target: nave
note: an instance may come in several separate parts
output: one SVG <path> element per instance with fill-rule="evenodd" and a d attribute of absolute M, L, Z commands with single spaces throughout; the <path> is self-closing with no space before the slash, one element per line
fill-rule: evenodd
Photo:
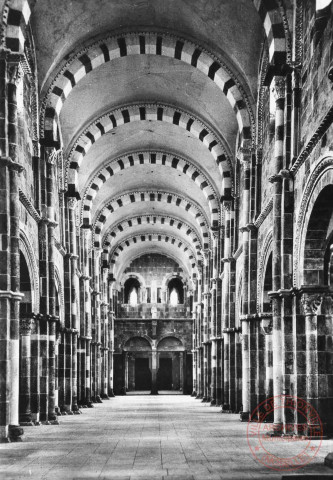
<path fill-rule="evenodd" d="M 0 478 L 7 480 L 33 479 L 62 480 L 76 479 L 151 480 L 208 480 L 252 478 L 256 479 L 285 478 L 297 474 L 292 471 L 287 473 L 275 472 L 255 461 L 250 451 L 247 440 L 247 424 L 239 421 L 237 414 L 224 414 L 217 408 L 188 396 L 180 395 L 131 395 L 116 397 L 85 411 L 81 416 L 62 416 L 60 426 L 48 425 L 25 428 L 24 443 L 11 443 L 0 445 Z M 324 458 L 333 446 L 333 440 L 324 440 L 318 455 L 310 464 L 301 469 L 300 475 L 320 475 L 331 479 L 332 470 L 324 466 Z M 300 450 L 299 443 L 281 442 L 276 453 L 281 456 Z"/>

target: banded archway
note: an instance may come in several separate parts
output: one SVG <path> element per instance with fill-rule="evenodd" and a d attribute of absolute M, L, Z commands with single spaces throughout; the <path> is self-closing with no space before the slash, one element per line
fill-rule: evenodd
<path fill-rule="evenodd" d="M 130 205 L 137 202 L 160 202 L 173 205 L 186 211 L 196 220 L 202 232 L 202 237 L 204 241 L 203 246 L 204 249 L 209 248 L 210 244 L 210 237 L 208 223 L 204 213 L 200 208 L 191 201 L 180 195 L 168 192 L 148 191 L 140 191 L 125 194 L 112 200 L 105 206 L 101 210 L 96 216 L 96 220 L 93 226 L 93 241 L 95 247 L 100 247 L 103 230 L 108 229 L 107 221 L 111 214 L 120 208 Z M 85 224 L 89 224 L 87 220 Z"/>
<path fill-rule="evenodd" d="M 57 121 L 64 103 L 74 87 L 90 72 L 104 64 L 116 59 L 133 55 L 155 55 L 174 58 L 184 62 L 199 70 L 218 85 L 221 91 L 227 98 L 236 115 L 242 144 L 244 145 L 251 142 L 252 132 L 251 121 L 252 113 L 250 103 L 244 89 L 239 80 L 240 74 L 232 71 L 225 61 L 210 53 L 205 49 L 188 40 L 169 33 L 140 31 L 140 33 L 126 33 L 116 36 L 108 36 L 86 45 L 81 51 L 73 52 L 55 77 L 46 94 L 45 103 L 41 113 L 42 121 L 45 115 L 44 122 L 41 129 L 44 133 L 45 139 L 52 142 L 57 142 Z"/>
<path fill-rule="evenodd" d="M 163 242 L 175 246 L 179 251 L 179 256 L 185 256 L 188 260 L 191 267 L 193 271 L 196 268 L 197 264 L 196 256 L 189 244 L 181 238 L 176 236 L 162 233 L 140 233 L 140 234 L 129 236 L 113 247 L 108 255 L 109 259 L 111 265 L 116 263 L 119 258 L 128 247 L 145 242 Z"/>
<path fill-rule="evenodd" d="M 90 223 L 90 218 L 93 202 L 98 193 L 106 182 L 118 173 L 122 171 L 138 165 L 157 165 L 175 169 L 191 178 L 204 194 L 208 202 L 211 214 L 211 222 L 215 227 L 220 221 L 220 208 L 217 194 L 212 184 L 206 175 L 198 167 L 188 160 L 176 154 L 154 151 L 146 151 L 144 152 L 137 152 L 122 156 L 113 160 L 107 165 L 100 169 L 88 186 L 83 196 L 81 217 Z"/>
<path fill-rule="evenodd" d="M 199 252 L 202 250 L 202 244 L 196 231 L 189 225 L 178 218 L 158 215 L 139 215 L 122 221 L 110 229 L 104 238 L 103 243 L 103 248 L 112 246 L 117 235 L 131 228 L 136 228 L 149 225 L 156 227 L 161 226 L 166 226 L 176 230 L 177 232 L 182 233 L 185 238 L 188 237 L 196 250 Z"/>
<path fill-rule="evenodd" d="M 71 149 L 68 156 L 67 168 L 68 188 L 69 191 L 77 191 L 77 181 L 78 171 L 83 161 L 84 157 L 95 143 L 103 136 L 120 126 L 133 122 L 151 121 L 162 122 L 174 125 L 189 132 L 205 146 L 211 154 L 219 168 L 223 182 L 223 195 L 230 196 L 233 189 L 233 172 L 229 149 L 222 140 L 212 129 L 207 123 L 200 120 L 190 113 L 179 108 L 164 104 L 143 103 L 139 104 L 129 105 L 117 108 L 101 116 L 94 121 L 79 135 Z"/>

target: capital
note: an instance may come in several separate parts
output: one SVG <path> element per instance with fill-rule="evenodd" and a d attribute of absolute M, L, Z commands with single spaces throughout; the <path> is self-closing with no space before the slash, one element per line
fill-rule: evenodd
<path fill-rule="evenodd" d="M 276 101 L 285 97 L 285 78 L 281 76 L 276 76 L 274 79 L 273 93 L 275 98 Z"/>
<path fill-rule="evenodd" d="M 17 86 L 21 81 L 24 75 L 24 73 L 19 61 L 8 62 L 7 70 L 8 82 L 9 83 Z"/>
<path fill-rule="evenodd" d="M 232 200 L 224 200 L 223 202 L 223 206 L 226 212 L 228 212 L 232 211 Z"/>
<path fill-rule="evenodd" d="M 77 207 L 78 201 L 76 197 L 68 197 L 68 207 L 71 209 L 75 209 Z"/>
<path fill-rule="evenodd" d="M 30 335 L 33 327 L 33 318 L 31 317 L 25 317 L 20 319 L 19 326 L 20 334 L 23 335 Z"/>
<path fill-rule="evenodd" d="M 240 162 L 246 170 L 250 168 L 252 152 L 252 149 L 250 148 L 239 147 L 239 148 L 236 155 Z"/>
<path fill-rule="evenodd" d="M 304 314 L 305 316 L 312 315 L 317 315 L 321 306 L 324 294 L 320 293 L 303 293 L 301 298 L 301 302 L 303 309 Z"/>
<path fill-rule="evenodd" d="M 62 154 L 62 150 L 57 150 L 53 147 L 45 147 L 46 162 L 51 165 L 55 165 L 57 163 L 58 159 L 58 157 Z"/>

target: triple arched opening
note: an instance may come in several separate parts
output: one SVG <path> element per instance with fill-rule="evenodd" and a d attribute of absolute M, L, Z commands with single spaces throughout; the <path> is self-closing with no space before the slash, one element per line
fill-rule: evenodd
<path fill-rule="evenodd" d="M 178 334 L 161 336 L 158 340 L 152 340 L 149 336 L 143 335 L 130 337 L 124 344 L 121 356 L 116 356 L 115 360 L 117 364 L 118 376 L 116 376 L 115 388 L 116 392 L 124 394 L 128 392 L 142 392 L 151 393 L 166 392 L 170 391 L 182 393 L 188 393 L 192 383 L 192 366 L 191 355 L 186 352 L 184 341 Z M 121 370 L 122 375 L 118 375 Z"/>

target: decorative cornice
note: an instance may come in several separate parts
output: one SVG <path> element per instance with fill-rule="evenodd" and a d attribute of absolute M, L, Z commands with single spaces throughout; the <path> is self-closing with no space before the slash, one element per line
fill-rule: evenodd
<path fill-rule="evenodd" d="M 23 205 L 32 218 L 38 223 L 41 221 L 41 217 L 35 208 L 30 200 L 20 188 L 19 191 L 19 199 L 20 201 Z"/>

